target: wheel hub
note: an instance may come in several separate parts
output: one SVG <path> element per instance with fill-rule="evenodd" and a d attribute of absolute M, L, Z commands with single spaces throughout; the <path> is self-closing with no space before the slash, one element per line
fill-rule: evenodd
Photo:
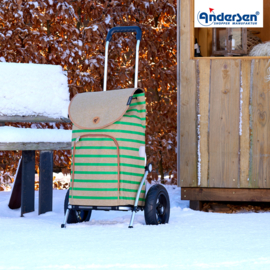
<path fill-rule="evenodd" d="M 158 224 L 161 224 L 162 222 L 163 217 L 165 212 L 165 206 L 163 205 L 162 198 L 159 197 L 161 196 L 159 196 L 156 202 L 156 215 Z"/>

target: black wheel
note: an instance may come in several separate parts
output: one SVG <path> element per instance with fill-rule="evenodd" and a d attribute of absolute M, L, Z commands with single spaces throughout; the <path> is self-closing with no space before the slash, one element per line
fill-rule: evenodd
<path fill-rule="evenodd" d="M 69 216 L 67 222 L 68 224 L 81 222 L 85 221 L 89 221 L 91 216 L 91 210 L 86 210 L 88 211 L 82 210 L 77 211 L 73 210 L 70 210 Z M 69 190 L 68 190 L 65 197 L 64 208 L 64 214 L 65 214 L 68 207 L 69 195 Z"/>
<path fill-rule="evenodd" d="M 153 225 L 164 224 L 169 222 L 170 210 L 170 205 L 169 196 L 167 191 L 162 185 L 156 184 L 150 188 L 147 194 L 144 211 L 145 221 L 147 225 Z"/>

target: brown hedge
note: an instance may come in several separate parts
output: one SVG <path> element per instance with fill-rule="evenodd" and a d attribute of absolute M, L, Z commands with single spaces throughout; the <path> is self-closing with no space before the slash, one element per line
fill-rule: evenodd
<path fill-rule="evenodd" d="M 101 91 L 103 84 L 104 52 L 105 39 L 109 29 L 118 25 L 137 25 L 142 28 L 143 36 L 140 47 L 139 80 L 138 85 L 146 90 L 147 110 L 146 145 L 148 161 L 153 163 L 154 171 L 149 178 L 156 179 L 159 173 L 164 178 L 165 173 L 173 176 L 173 182 L 176 182 L 176 56 L 176 0 L 139 1 L 141 0 L 111 1 L 83 0 L 79 1 L 63 0 L 1 0 L 0 5 L 0 61 L 23 63 L 37 63 L 61 65 L 67 71 L 71 99 L 75 94 L 87 91 Z M 116 89 L 132 87 L 134 71 L 134 56 L 136 40 L 133 33 L 126 34 L 115 34 L 109 47 L 108 84 L 108 89 Z M 9 172 L 14 173 L 21 152 L 0 152 L 0 169 L 2 173 Z M 70 172 L 70 151 L 54 151 L 54 165 L 63 169 L 65 173 Z M 58 124 L 40 123 L 35 125 L 39 128 L 71 128 L 70 124 Z M 32 123 L 5 123 L 7 125 L 32 127 Z M 38 151 L 36 157 L 36 166 L 38 170 Z"/>

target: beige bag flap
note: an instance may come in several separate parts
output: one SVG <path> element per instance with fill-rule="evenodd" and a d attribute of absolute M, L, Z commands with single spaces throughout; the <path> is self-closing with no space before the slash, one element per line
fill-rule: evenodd
<path fill-rule="evenodd" d="M 73 124 L 78 127 L 82 129 L 100 129 L 112 124 L 122 118 L 129 106 L 127 101 L 131 102 L 131 98 L 137 89 L 135 88 L 131 88 L 127 89 L 113 90 L 98 92 L 89 92 L 78 94 L 71 100 L 69 107 L 69 117 Z M 139 92 L 143 92 L 143 91 L 138 88 Z"/>

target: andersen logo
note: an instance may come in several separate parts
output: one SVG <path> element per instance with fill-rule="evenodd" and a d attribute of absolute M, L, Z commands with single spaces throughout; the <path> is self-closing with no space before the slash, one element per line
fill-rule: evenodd
<path fill-rule="evenodd" d="M 197 19 L 200 25 L 204 26 L 205 27 L 221 25 L 227 26 L 242 25 L 253 25 L 251 26 L 257 25 L 258 20 L 258 16 L 261 14 L 258 11 L 253 14 L 242 14 L 242 15 L 238 13 L 234 14 L 225 14 L 224 12 L 217 14 L 215 13 L 213 8 L 209 8 L 209 13 L 199 11 L 197 15 Z"/>

